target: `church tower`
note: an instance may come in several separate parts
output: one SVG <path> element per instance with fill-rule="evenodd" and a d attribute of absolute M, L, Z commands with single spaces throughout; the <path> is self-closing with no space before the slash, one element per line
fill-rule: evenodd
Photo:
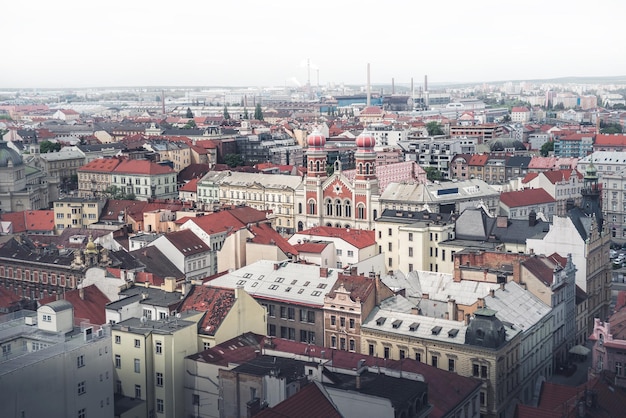
<path fill-rule="evenodd" d="M 376 142 L 375 138 L 370 134 L 363 132 L 355 139 L 357 150 L 355 154 L 355 159 L 356 171 L 354 183 L 354 199 L 357 223 L 363 227 L 367 225 L 367 229 L 373 228 L 375 219 L 378 215 L 377 211 L 374 207 L 372 196 L 379 194 L 379 190 L 378 181 L 376 173 L 376 153 L 374 149 Z"/>
<path fill-rule="evenodd" d="M 588 215 L 595 215 L 598 231 L 602 234 L 603 223 L 604 221 L 602 212 L 601 195 L 601 191 L 598 182 L 598 177 L 597 172 L 592 159 L 586 170 L 584 177 L 584 185 L 581 191 L 582 199 L 582 210 Z"/>
<path fill-rule="evenodd" d="M 314 130 L 307 138 L 307 175 L 305 185 L 305 206 L 304 211 L 309 222 L 314 221 L 318 226 L 321 222 L 321 214 L 319 202 L 322 202 L 322 184 L 327 178 L 327 151 L 325 150 L 326 138 L 320 131 Z"/>

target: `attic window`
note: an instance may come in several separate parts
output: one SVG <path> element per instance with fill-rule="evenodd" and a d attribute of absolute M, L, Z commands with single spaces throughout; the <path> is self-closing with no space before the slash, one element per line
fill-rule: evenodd
<path fill-rule="evenodd" d="M 280 283 L 281 283 L 285 280 L 284 279 L 283 277 L 279 277 L 275 279 L 275 282 Z"/>
<path fill-rule="evenodd" d="M 309 285 L 310 283 L 310 281 L 306 281 L 303 286 L 305 286 L 305 287 Z"/>
<path fill-rule="evenodd" d="M 401 320 L 396 320 L 392 323 L 392 327 L 395 329 L 399 328 L 403 321 Z"/>
<path fill-rule="evenodd" d="M 291 283 L 291 285 L 295 285 L 297 282 L 297 280 L 293 280 Z"/>
<path fill-rule="evenodd" d="M 384 324 L 386 320 L 386 317 L 380 317 L 376 319 L 376 325 L 380 326 Z"/>
<path fill-rule="evenodd" d="M 270 285 L 269 288 L 270 290 L 274 290 L 278 289 L 278 285 Z"/>
<path fill-rule="evenodd" d="M 433 327 L 431 331 L 433 335 L 437 335 L 441 332 L 442 328 L 441 326 L 437 326 Z"/>
<path fill-rule="evenodd" d="M 301 289 L 299 289 L 297 293 L 300 294 L 302 294 L 304 290 L 302 287 Z"/>
<path fill-rule="evenodd" d="M 242 277 L 246 278 L 250 278 L 252 275 L 251 273 L 247 273 Z"/>
<path fill-rule="evenodd" d="M 456 337 L 459 331 L 459 329 L 451 329 L 450 331 L 449 329 L 448 335 L 451 339 L 452 338 Z"/>
<path fill-rule="evenodd" d="M 251 286 L 254 287 L 256 287 L 258 284 L 258 282 L 253 282 Z"/>
<path fill-rule="evenodd" d="M 321 292 L 319 291 L 313 291 L 311 295 L 313 296 L 317 296 L 321 295 Z"/>
<path fill-rule="evenodd" d="M 317 288 L 321 289 L 325 289 L 327 286 L 327 284 L 322 283 L 318 285 Z"/>
<path fill-rule="evenodd" d="M 412 331 L 416 331 L 419 327 L 420 324 L 416 322 L 413 323 L 409 325 L 409 330 Z"/>
<path fill-rule="evenodd" d="M 235 284 L 240 285 L 245 285 L 246 281 L 247 280 L 240 280 Z"/>
<path fill-rule="evenodd" d="M 288 286 L 285 290 L 285 292 L 290 292 L 291 288 L 292 289 L 291 285 L 289 288 Z"/>

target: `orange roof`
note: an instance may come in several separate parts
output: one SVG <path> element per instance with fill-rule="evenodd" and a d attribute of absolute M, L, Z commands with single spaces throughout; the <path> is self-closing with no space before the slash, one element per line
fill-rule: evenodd
<path fill-rule="evenodd" d="M 483 166 L 487 163 L 489 156 L 490 155 L 484 154 L 473 154 L 470 159 L 470 160 L 467 165 L 474 166 Z"/>
<path fill-rule="evenodd" d="M 124 160 L 112 171 L 122 174 L 156 175 L 167 174 L 173 174 L 176 172 L 170 166 L 162 165 L 146 160 Z"/>
<path fill-rule="evenodd" d="M 90 285 L 83 288 L 83 297 L 81 298 L 81 293 L 79 289 L 75 289 L 67 291 L 63 294 L 63 298 L 72 304 L 74 308 L 74 317 L 77 319 L 88 319 L 91 324 L 98 325 L 106 324 L 105 305 L 111 302 L 105 294 L 101 292 L 99 288 L 95 285 Z M 56 300 L 56 296 L 52 295 L 40 300 L 40 304 L 45 304 Z"/>
<path fill-rule="evenodd" d="M 114 171 L 116 167 L 120 164 L 120 160 L 116 158 L 98 158 L 84 165 L 77 170 L 81 172 L 87 171 L 92 172 L 101 172 L 110 173 Z"/>
<path fill-rule="evenodd" d="M 295 248 L 301 253 L 310 253 L 319 254 L 331 243 L 327 242 L 320 242 L 318 241 L 314 242 L 308 241 L 300 244 L 295 245 Z"/>
<path fill-rule="evenodd" d="M 512 113 L 514 112 L 518 113 L 519 112 L 530 112 L 530 110 L 528 108 L 524 107 L 513 107 L 511 111 Z"/>
<path fill-rule="evenodd" d="M 297 255 L 299 251 L 267 223 L 261 223 L 257 225 L 252 225 L 248 228 L 253 235 L 252 242 L 258 244 L 271 245 L 275 245 L 279 247 L 283 253 L 288 254 Z"/>
<path fill-rule="evenodd" d="M 12 229 L 13 233 L 43 231 L 54 231 L 54 211 L 50 210 L 38 210 L 34 211 L 27 211 L 4 213 L 0 216 L 0 220 L 12 223 Z"/>

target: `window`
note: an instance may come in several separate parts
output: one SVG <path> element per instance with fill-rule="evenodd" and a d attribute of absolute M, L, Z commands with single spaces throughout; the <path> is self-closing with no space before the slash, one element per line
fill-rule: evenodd
<path fill-rule="evenodd" d="M 116 344 L 120 344 L 121 342 L 121 337 L 120 335 L 116 335 L 115 338 L 115 342 Z"/>
<path fill-rule="evenodd" d="M 141 346 L 140 340 L 139 339 L 135 339 L 134 342 L 134 347 L 136 348 L 140 348 Z"/>
<path fill-rule="evenodd" d="M 388 244 L 388 250 L 391 251 L 392 251 L 392 244 L 390 241 Z"/>
<path fill-rule="evenodd" d="M 42 317 L 42 320 L 45 322 L 51 322 L 52 318 L 51 320 L 51 315 L 47 315 L 45 313 Z"/>
<path fill-rule="evenodd" d="M 417 352 L 415 354 L 415 360 L 419 362 L 421 362 L 421 353 Z"/>
<path fill-rule="evenodd" d="M 342 337 L 341 339 L 340 337 L 340 349 L 342 350 L 346 350 L 346 339 Z"/>
<path fill-rule="evenodd" d="M 615 362 L 615 372 L 616 376 L 622 376 L 622 363 L 620 362 Z"/>
<path fill-rule="evenodd" d="M 340 325 L 341 327 L 345 327 L 345 326 L 346 320 L 345 322 L 345 317 L 340 317 Z"/>
<path fill-rule="evenodd" d="M 162 387 L 163 385 L 163 373 L 157 372 L 156 373 L 156 386 Z"/>
<path fill-rule="evenodd" d="M 477 377 L 479 376 L 479 365 L 477 364 L 473 364 L 472 376 Z"/>
<path fill-rule="evenodd" d="M 118 369 L 122 368 L 121 367 L 121 356 L 118 354 L 116 354 L 115 357 L 115 367 Z"/>
<path fill-rule="evenodd" d="M 156 401 L 157 409 L 157 413 L 163 413 L 164 411 L 164 403 L 163 399 L 157 399 Z"/>
<path fill-rule="evenodd" d="M 276 336 L 276 325 L 274 324 L 268 324 L 268 335 L 271 336 Z"/>
<path fill-rule="evenodd" d="M 331 348 L 336 348 L 337 344 L 337 340 L 336 336 L 331 336 Z"/>
<path fill-rule="evenodd" d="M 198 394 L 192 394 L 192 404 L 195 405 L 199 405 L 199 400 L 200 398 Z"/>
<path fill-rule="evenodd" d="M 374 354 L 374 346 L 373 344 L 369 344 L 368 347 L 368 352 L 370 356 L 374 356 L 375 352 Z"/>
<path fill-rule="evenodd" d="M 295 320 L 295 308 L 289 307 L 288 310 L 288 319 L 291 320 Z"/>
<path fill-rule="evenodd" d="M 286 319 L 287 317 L 287 307 L 283 306 L 281 306 L 280 309 L 280 316 L 282 319 Z"/>
<path fill-rule="evenodd" d="M 141 397 L 141 385 L 135 385 L 135 398 L 140 399 Z"/>
<path fill-rule="evenodd" d="M 86 393 L 85 382 L 86 381 L 82 381 L 78 383 L 78 392 L 77 390 L 78 395 L 82 395 L 82 394 Z"/>
<path fill-rule="evenodd" d="M 140 359 L 134 359 L 134 372 L 136 373 L 140 373 Z"/>
<path fill-rule="evenodd" d="M 409 257 L 413 257 L 413 247 L 409 247 L 408 250 L 408 255 Z"/>
<path fill-rule="evenodd" d="M 438 367 L 438 357 L 433 355 L 431 358 L 431 365 L 434 367 Z"/>
<path fill-rule="evenodd" d="M 336 251 L 336 255 L 339 256 L 343 255 L 342 254 L 342 249 L 337 249 Z"/>
<path fill-rule="evenodd" d="M 487 366 L 483 366 L 485 365 L 481 366 L 481 378 L 485 378 L 489 377 L 487 375 Z"/>
<path fill-rule="evenodd" d="M 349 318 L 349 327 L 350 329 L 354 329 L 355 327 L 355 319 L 351 318 L 350 320 Z"/>
<path fill-rule="evenodd" d="M 115 393 L 120 394 L 122 394 L 122 384 L 121 380 L 116 380 L 115 387 Z"/>
<path fill-rule="evenodd" d="M 330 320 L 330 322 L 331 326 L 336 326 L 336 317 L 335 315 L 331 315 Z"/>
<path fill-rule="evenodd" d="M 160 341 L 156 341 L 155 346 L 155 350 L 156 354 L 162 354 L 162 342 Z"/>
<path fill-rule="evenodd" d="M 400 349 L 399 352 L 399 357 L 400 359 L 404 359 L 405 357 L 405 351 L 404 349 Z"/>
<path fill-rule="evenodd" d="M 448 371 L 454 372 L 455 370 L 455 360 L 453 359 L 448 359 Z"/>
<path fill-rule="evenodd" d="M 392 228 L 388 228 L 388 236 L 392 236 Z"/>
<path fill-rule="evenodd" d="M 351 339 L 349 341 L 349 350 L 351 351 L 355 351 L 355 340 Z"/>
<path fill-rule="evenodd" d="M 86 418 L 86 410 L 87 409 L 83 408 L 79 410 L 78 411 L 77 417 L 80 418 Z"/>
<path fill-rule="evenodd" d="M 486 396 L 485 392 L 480 391 L 480 404 L 481 406 L 485 406 L 486 404 Z"/>
<path fill-rule="evenodd" d="M 384 358 L 389 358 L 390 354 L 390 348 L 388 347 L 384 347 Z"/>
<path fill-rule="evenodd" d="M 81 355 L 77 357 L 77 368 L 80 368 L 84 366 L 84 355 Z"/>
<path fill-rule="evenodd" d="M 413 233 L 408 233 L 408 241 L 413 241 Z"/>

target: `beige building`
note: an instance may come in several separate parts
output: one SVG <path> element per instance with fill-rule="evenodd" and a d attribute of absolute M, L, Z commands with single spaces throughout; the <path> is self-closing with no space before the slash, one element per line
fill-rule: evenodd
<path fill-rule="evenodd" d="M 84 165 L 77 170 L 78 182 L 78 197 L 83 198 L 94 198 L 101 197 L 104 192 L 112 186 L 112 174 L 114 170 L 119 164 L 120 160 L 116 158 L 98 158 Z"/>
<path fill-rule="evenodd" d="M 81 228 L 98 222 L 102 209 L 104 205 L 104 201 L 78 198 L 66 198 L 54 202 L 54 216 L 57 233 L 61 233 L 64 228 Z"/>
<path fill-rule="evenodd" d="M 179 172 L 191 164 L 191 149 L 189 145 L 181 141 L 157 140 L 151 140 L 144 145 L 144 148 L 156 153 L 159 155 L 159 161 L 171 161 L 176 172 Z"/>
<path fill-rule="evenodd" d="M 219 188 L 219 200 L 220 204 L 236 205 L 245 204 L 253 208 L 264 211 L 271 210 L 274 218 L 273 224 L 279 233 L 292 234 L 295 230 L 295 190 L 301 183 L 301 178 L 297 176 L 274 174 L 265 174 L 234 172 L 230 172 L 230 174 L 218 180 Z"/>
<path fill-rule="evenodd" d="M 177 315 L 161 320 L 150 320 L 143 318 L 131 318 L 113 325 L 112 334 L 113 341 L 112 346 L 114 374 L 114 390 L 116 394 L 116 409 L 128 416 L 152 417 L 156 416 L 171 417 L 179 417 L 184 415 L 184 388 L 182 383 L 185 376 L 184 358 L 197 352 L 197 322 L 202 315 L 194 311 Z M 130 403 L 129 398 L 136 401 Z"/>
<path fill-rule="evenodd" d="M 455 216 L 448 214 L 431 213 L 427 211 L 408 211 L 385 209 L 376 221 L 375 229 L 380 253 L 385 253 L 385 265 L 388 271 L 399 270 L 406 273 L 416 270 L 448 273 L 452 273 L 454 269 L 453 255 L 454 251 L 447 247 L 439 247 L 440 243 L 447 240 L 454 239 L 455 223 Z"/>

